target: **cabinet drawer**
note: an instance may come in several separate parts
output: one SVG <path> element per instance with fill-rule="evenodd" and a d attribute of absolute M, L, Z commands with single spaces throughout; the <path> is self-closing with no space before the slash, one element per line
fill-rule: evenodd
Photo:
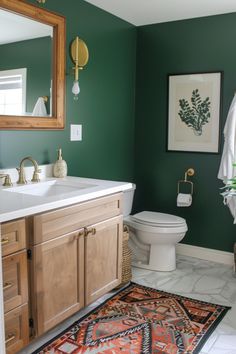
<path fill-rule="evenodd" d="M 29 339 L 28 316 L 28 305 L 23 305 L 5 314 L 5 336 L 6 354 L 14 354 L 22 348 L 28 344 Z"/>
<path fill-rule="evenodd" d="M 12 222 L 3 223 L 1 226 L 1 238 L 2 252 L 2 256 L 5 256 L 21 250 L 25 248 L 26 246 L 26 238 L 25 225 L 25 221 L 24 219 L 20 219 Z"/>
<path fill-rule="evenodd" d="M 7 256 L 3 258 L 3 282 L 4 304 L 4 311 L 5 313 L 11 310 L 16 307 L 21 305 L 27 302 L 28 300 L 27 272 L 27 258 L 26 251 L 21 251 L 16 254 Z"/>
<path fill-rule="evenodd" d="M 122 213 L 122 193 L 118 193 L 112 195 L 100 198 L 90 201 L 71 206 L 54 211 L 45 213 L 34 217 L 34 239 L 30 242 L 35 245 L 49 240 L 70 232 L 72 232 L 81 228 L 116 216 Z"/>

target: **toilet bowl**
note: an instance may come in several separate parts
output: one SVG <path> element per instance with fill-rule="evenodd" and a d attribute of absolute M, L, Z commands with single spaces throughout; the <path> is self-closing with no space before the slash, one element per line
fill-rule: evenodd
<path fill-rule="evenodd" d="M 177 243 L 181 241 L 185 235 L 188 228 L 185 219 L 174 215 L 166 214 L 157 212 L 143 211 L 133 215 L 129 215 L 131 211 L 135 186 L 130 190 L 126 191 L 124 195 L 124 224 L 128 226 L 130 233 L 129 243 L 132 254 L 132 265 L 141 268 L 159 271 L 173 271 L 176 267 L 176 251 L 175 247 Z"/>

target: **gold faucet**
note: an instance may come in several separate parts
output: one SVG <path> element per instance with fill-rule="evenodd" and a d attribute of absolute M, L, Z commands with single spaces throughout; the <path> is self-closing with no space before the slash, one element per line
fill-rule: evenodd
<path fill-rule="evenodd" d="M 19 178 L 17 182 L 17 184 L 26 184 L 27 182 L 26 177 L 25 179 L 24 162 L 27 160 L 31 161 L 34 167 L 34 171 L 33 176 L 31 180 L 33 182 L 38 182 L 40 181 L 39 174 L 41 171 L 39 168 L 38 163 L 30 156 L 23 158 L 20 163 L 20 167 L 16 169 L 19 173 Z"/>
<path fill-rule="evenodd" d="M 8 186 L 8 187 L 13 185 L 11 181 L 10 175 L 8 174 L 0 174 L 0 178 L 5 178 L 3 185 L 4 186 Z"/>

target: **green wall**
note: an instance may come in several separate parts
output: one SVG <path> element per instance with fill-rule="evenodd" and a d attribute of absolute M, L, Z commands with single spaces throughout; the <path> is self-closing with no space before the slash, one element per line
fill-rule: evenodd
<path fill-rule="evenodd" d="M 0 70 L 6 70 L 22 68 L 27 68 L 27 82 L 26 89 L 27 93 L 26 108 L 26 112 L 32 113 L 35 104 L 39 96 L 46 96 L 50 97 L 51 73 L 52 40 L 51 37 L 43 37 L 30 40 L 20 41 L 15 43 L 5 44 L 0 46 Z M 48 113 L 50 109 L 49 101 L 46 108 Z"/>
<path fill-rule="evenodd" d="M 229 106 L 236 88 L 236 47 L 232 45 L 236 36 L 236 14 L 231 14 L 194 19 L 140 27 L 138 31 L 137 50 L 137 73 L 135 149 L 135 178 L 137 185 L 135 204 L 136 210 L 150 210 L 171 213 L 184 217 L 190 229 L 182 242 L 189 244 L 232 252 L 233 244 L 236 239 L 236 231 L 233 220 L 227 207 L 223 206 L 222 199 L 219 193 L 219 188 L 223 184 L 216 178 L 220 161 L 220 154 L 173 152 L 166 152 L 167 120 L 167 75 L 175 73 L 188 73 L 214 71 L 223 71 L 221 131 L 226 117 Z M 192 166 L 195 170 L 195 176 L 191 179 L 194 183 L 194 190 L 193 205 L 188 208 L 176 208 L 177 182 L 184 177 L 184 172 Z"/>
<path fill-rule="evenodd" d="M 228 208 L 224 207 L 219 192 L 220 183 L 217 179 L 217 173 L 220 161 L 220 155 L 210 154 L 166 152 L 167 102 L 167 73 L 223 71 L 221 129 L 223 125 L 235 88 L 236 68 L 235 64 L 236 50 L 232 44 L 236 33 L 236 14 L 223 15 L 147 26 L 137 28 L 81 0 L 69 0 L 65 1 L 49 0 L 44 6 L 50 10 L 60 13 L 66 17 L 66 50 L 67 64 L 66 87 L 66 128 L 62 131 L 0 131 L 0 168 L 13 167 L 18 165 L 21 158 L 30 154 L 41 163 L 53 162 L 56 158 L 56 150 L 60 145 L 63 150 L 63 156 L 67 160 L 70 175 L 119 180 L 135 180 L 137 187 L 135 202 L 135 210 L 151 210 L 172 213 L 186 218 L 189 230 L 183 242 L 199 246 L 230 251 L 235 240 L 235 227 Z M 78 101 L 74 101 L 71 92 L 73 77 L 71 73 L 72 63 L 69 56 L 69 44 L 77 34 L 87 43 L 90 54 L 89 63 L 80 76 L 81 93 Z M 194 196 L 193 205 L 189 208 L 176 208 L 177 183 L 189 167 L 193 167 L 197 173 L 192 179 L 194 183 Z M 69 124 L 83 124 L 83 142 L 69 142 Z M 136 108 L 133 102 L 136 88 Z M 137 55 L 136 52 L 136 34 L 137 36 Z M 30 0 L 34 5 L 36 0 Z"/>
<path fill-rule="evenodd" d="M 65 16 L 66 20 L 66 56 L 67 60 L 66 91 L 66 128 L 62 131 L 0 131 L 0 168 L 16 167 L 23 156 L 31 155 L 41 163 L 53 162 L 56 158 L 56 150 L 60 145 L 63 150 L 63 156 L 67 161 L 70 175 L 119 180 L 133 180 L 134 128 L 134 108 L 136 45 L 136 31 L 135 27 L 81 0 L 69 0 L 65 1 L 51 0 L 45 3 L 44 7 Z M 69 45 L 76 35 L 80 36 L 87 44 L 90 56 L 89 63 L 80 75 L 80 83 L 81 91 L 78 101 L 74 101 L 71 91 L 73 81 L 72 68 L 73 64 L 70 59 L 69 52 Z M 70 132 L 70 124 L 83 124 L 83 142 L 70 142 L 69 138 Z M 35 0 L 31 3 L 36 4 Z"/>

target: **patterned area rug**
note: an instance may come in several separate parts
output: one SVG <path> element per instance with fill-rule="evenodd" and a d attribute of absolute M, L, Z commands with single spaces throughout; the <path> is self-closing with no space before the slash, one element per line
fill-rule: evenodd
<path fill-rule="evenodd" d="M 198 353 L 212 332 L 223 317 L 230 308 L 188 298 L 142 286 L 134 283 L 131 284 L 90 313 L 75 323 L 62 334 L 42 348 L 35 352 L 42 354 L 69 354 L 96 353 L 113 354 L 117 353 L 132 354 L 148 354 L 152 353 L 159 354 L 178 354 L 183 353 L 187 354 Z"/>

